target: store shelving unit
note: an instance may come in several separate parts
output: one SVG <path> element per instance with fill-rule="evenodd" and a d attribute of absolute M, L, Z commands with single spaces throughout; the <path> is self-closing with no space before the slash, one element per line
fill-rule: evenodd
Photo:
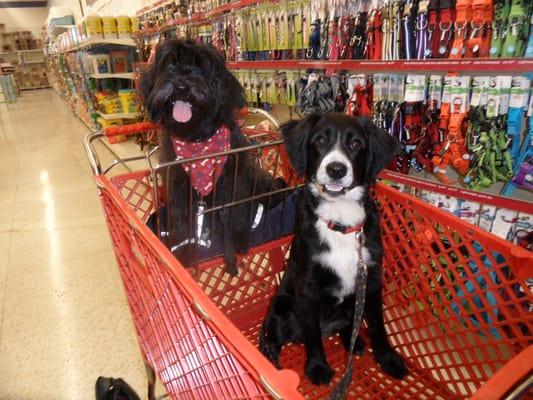
<path fill-rule="evenodd" d="M 237 71 L 256 70 L 263 74 L 267 71 L 301 71 L 320 70 L 367 74 L 380 73 L 407 74 L 444 75 L 449 72 L 472 76 L 486 76 L 505 75 L 512 76 L 533 74 L 533 58 L 523 58 L 436 59 L 418 60 L 395 60 L 391 61 L 359 59 L 331 60 L 299 59 L 267 60 L 251 60 L 227 61 L 228 67 L 232 70 Z M 267 0 L 238 0 L 223 5 L 206 12 L 183 18 L 179 18 L 168 21 L 159 26 L 140 30 L 134 36 L 139 43 L 145 42 L 150 45 L 158 40 L 157 35 L 168 34 L 172 38 L 172 30 L 180 28 L 184 25 L 196 25 L 209 24 L 211 20 L 215 20 L 233 11 L 263 3 L 276 2 Z M 154 3 L 139 11 L 138 14 L 158 7 L 164 3 Z M 143 70 L 148 64 L 141 62 L 136 64 L 136 69 Z M 255 53 L 262 56 L 268 55 L 267 51 Z M 139 49 L 146 55 L 146 49 Z"/>
<path fill-rule="evenodd" d="M 115 38 L 109 39 L 89 39 L 89 40 L 71 47 L 72 48 L 65 49 L 58 52 L 61 53 L 66 53 L 71 52 L 88 49 L 95 47 L 114 45 L 121 46 L 136 47 L 135 41 L 131 38 L 121 38 L 123 39 Z"/>
<path fill-rule="evenodd" d="M 212 18 L 249 6 L 268 1 L 269 0 L 236 0 L 214 8 L 206 13 L 195 14 L 191 16 L 174 19 L 165 23 L 159 27 L 155 27 L 141 30 L 132 36 L 136 38 L 159 34 L 174 29 L 178 26 L 187 24 L 208 22 Z M 146 8 L 151 8 L 158 5 L 155 3 L 150 5 Z M 138 11 L 138 13 L 143 12 L 144 8 Z"/>
<path fill-rule="evenodd" d="M 135 119 L 139 117 L 141 113 L 122 113 L 108 114 L 98 111 L 98 115 L 107 120 L 120 119 Z"/>
<path fill-rule="evenodd" d="M 133 79 L 134 74 L 131 72 L 127 73 L 109 73 L 89 74 L 90 79 L 91 78 L 98 79 L 126 79 L 130 80 Z"/>
<path fill-rule="evenodd" d="M 533 69 L 533 59 L 522 58 L 518 59 L 461 59 L 457 60 L 441 59 L 384 61 L 364 60 L 340 60 L 336 61 L 307 59 L 303 60 L 272 60 L 250 61 L 228 61 L 228 67 L 232 69 L 268 69 L 272 70 L 279 69 L 283 70 L 312 69 L 342 70 L 368 72 L 418 72 L 423 73 L 442 72 L 481 73 L 493 74 L 504 73 L 531 73 Z M 258 4 L 269 0 L 237 0 L 215 8 L 205 13 L 197 14 L 187 17 L 179 18 L 166 22 L 162 26 L 139 30 L 133 37 L 138 38 L 164 33 L 184 24 L 199 23 L 206 23 L 212 19 L 233 11 L 249 6 Z M 157 6 L 156 2 L 146 8 Z"/>
<path fill-rule="evenodd" d="M 7 52 L 0 52 L 0 57 L 6 61 L 11 63 L 16 67 L 15 75 L 18 87 L 22 90 L 38 89 L 50 87 L 48 78 L 46 74 L 45 65 L 46 61 L 44 57 L 44 48 L 37 48 L 39 49 L 15 50 Z M 42 64 L 42 68 L 38 66 Z"/>
<path fill-rule="evenodd" d="M 51 87 L 48 85 L 43 85 L 45 86 L 41 86 L 25 87 L 21 88 L 22 91 L 29 90 L 33 90 L 49 88 Z"/>
<path fill-rule="evenodd" d="M 533 69 L 533 59 L 524 58 L 520 59 L 472 59 L 450 60 L 446 59 L 381 61 L 367 60 L 340 60 L 336 61 L 320 60 L 304 60 L 228 61 L 228 66 L 232 69 L 247 69 L 292 70 L 315 69 L 351 70 L 365 72 L 400 72 L 404 73 L 415 72 L 436 72 L 445 73 L 451 71 L 464 73 L 489 74 L 531 73 Z"/>
<path fill-rule="evenodd" d="M 78 52 L 84 52 L 96 49 L 104 52 L 109 49 L 132 48 L 137 46 L 132 38 L 113 38 L 109 39 L 90 39 L 82 43 L 77 44 L 67 49 L 63 49 L 59 51 L 48 52 L 49 67 L 58 71 L 59 80 L 63 81 L 58 87 L 60 94 L 69 104 L 74 113 L 92 130 L 98 129 L 97 120 L 100 118 L 107 121 L 121 119 L 129 121 L 134 120 L 141 115 L 138 113 L 125 113 L 107 114 L 100 112 L 97 108 L 93 90 L 98 80 L 111 79 L 131 80 L 134 75 L 132 72 L 124 73 L 99 73 L 89 74 L 81 68 L 75 60 Z"/>

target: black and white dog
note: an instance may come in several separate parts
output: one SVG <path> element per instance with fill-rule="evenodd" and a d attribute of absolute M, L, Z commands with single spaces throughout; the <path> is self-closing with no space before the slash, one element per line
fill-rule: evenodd
<path fill-rule="evenodd" d="M 160 124 L 161 162 L 167 163 L 175 160 L 218 153 L 251 145 L 238 126 L 236 120 L 236 111 L 245 106 L 244 92 L 239 82 L 226 67 L 223 57 L 214 49 L 188 40 L 168 39 L 158 47 L 153 62 L 141 77 L 141 93 L 145 106 L 152 121 Z M 187 267 L 197 259 L 224 253 L 228 271 L 236 274 L 235 253 L 245 254 L 250 246 L 251 227 L 262 206 L 258 201 L 219 211 L 214 219 L 207 215 L 203 220 L 203 226 L 191 228 L 191 223 L 199 211 L 199 206 L 210 208 L 245 199 L 253 195 L 263 194 L 286 186 L 283 180 L 274 178 L 262 168 L 248 151 L 231 156 L 205 158 L 197 162 L 186 163 L 168 169 L 166 179 L 167 207 L 162 210 L 168 217 L 169 245 L 178 259 Z M 273 207 L 277 205 L 276 198 L 262 201 Z M 153 230 L 153 218 L 149 221 Z"/>
<path fill-rule="evenodd" d="M 399 379 L 408 374 L 402 359 L 389 343 L 384 326 L 381 292 L 382 284 L 382 245 L 380 237 L 379 213 L 368 191 L 378 172 L 385 168 L 400 149 L 398 141 L 374 125 L 369 119 L 352 117 L 338 113 L 322 114 L 314 113 L 298 122 L 291 121 L 281 127 L 290 162 L 298 173 L 306 178 L 306 185 L 297 203 L 296 229 L 287 266 L 281 283 L 272 301 L 260 334 L 260 350 L 279 367 L 279 355 L 283 345 L 289 342 L 304 343 L 307 355 L 305 373 L 314 384 L 329 384 L 334 372 L 327 363 L 321 338 L 339 333 L 345 348 L 349 349 L 354 311 L 355 279 L 360 253 L 368 265 L 368 278 L 364 313 L 375 358 L 385 372 Z M 363 250 L 356 249 L 356 231 L 361 229 L 363 233 Z M 355 352 L 362 352 L 364 347 L 363 339 L 357 338 Z"/>

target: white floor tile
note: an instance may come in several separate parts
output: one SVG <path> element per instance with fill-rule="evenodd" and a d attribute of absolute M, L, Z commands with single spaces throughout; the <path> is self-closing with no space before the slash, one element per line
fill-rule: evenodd
<path fill-rule="evenodd" d="M 82 145 L 82 139 L 89 131 L 67 108 L 66 103 L 51 90 L 25 92 L 17 103 L 0 109 L 0 399 L 49 400 L 94 400 L 94 384 L 99 375 L 123 377 L 144 397 L 145 391 L 145 372 L 102 210 Z M 135 146 L 128 145 L 119 151 L 136 152 Z M 104 154 L 104 159 L 109 160 L 109 154 Z"/>

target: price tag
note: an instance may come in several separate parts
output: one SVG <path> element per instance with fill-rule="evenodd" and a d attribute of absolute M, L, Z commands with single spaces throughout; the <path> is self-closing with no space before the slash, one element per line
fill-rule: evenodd
<path fill-rule="evenodd" d="M 452 81 L 454 76 L 452 75 L 446 75 L 444 79 L 444 80 L 441 103 L 450 103 L 451 101 L 451 93 Z"/>
<path fill-rule="evenodd" d="M 451 103 L 454 105 L 453 112 L 462 114 L 467 112 L 469 108 L 470 77 L 466 76 L 460 76 L 452 78 L 452 85 L 450 90 L 451 98 Z"/>
<path fill-rule="evenodd" d="M 507 114 L 509 106 L 510 96 L 511 92 L 512 76 L 499 76 L 497 77 L 500 82 L 500 98 L 499 111 L 499 115 L 503 115 Z"/>
<path fill-rule="evenodd" d="M 472 94 L 470 102 L 471 106 L 475 107 L 480 106 L 484 106 L 487 104 L 488 98 L 489 76 L 483 76 L 481 77 L 474 77 L 472 83 Z"/>
<path fill-rule="evenodd" d="M 490 77 L 489 82 L 487 105 L 487 110 L 486 114 L 487 118 L 493 118 L 499 116 L 500 93 L 500 89 L 498 77 Z"/>
<path fill-rule="evenodd" d="M 429 79 L 428 96 L 428 105 L 433 108 L 440 108 L 441 103 L 442 91 L 443 84 L 441 75 L 431 75 Z"/>
<path fill-rule="evenodd" d="M 527 107 L 529 94 L 530 83 L 529 79 L 523 76 L 517 76 L 512 78 L 510 94 L 509 106 L 515 108 L 523 108 Z"/>
<path fill-rule="evenodd" d="M 424 101 L 425 97 L 426 81 L 426 75 L 408 75 L 406 79 L 406 84 L 404 97 L 404 101 L 411 102 L 415 102 Z"/>

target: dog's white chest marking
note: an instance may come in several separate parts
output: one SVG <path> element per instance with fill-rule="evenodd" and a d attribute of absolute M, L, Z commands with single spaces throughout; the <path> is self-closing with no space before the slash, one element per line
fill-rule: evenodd
<path fill-rule="evenodd" d="M 324 243 L 328 244 L 329 250 L 324 251 L 317 256 L 317 260 L 326 267 L 329 268 L 338 276 L 340 283 L 338 290 L 334 294 L 341 302 L 344 297 L 353 293 L 354 291 L 360 251 L 357 247 L 359 244 L 356 240 L 356 232 L 345 234 L 330 229 L 325 221 L 333 221 L 348 226 L 355 226 L 363 223 L 366 216 L 363 205 L 352 200 L 340 200 L 331 202 L 322 202 L 318 207 L 316 211 L 319 217 L 315 225 L 320 239 Z M 370 261 L 370 254 L 364 246 L 361 253 L 367 265 Z"/>

